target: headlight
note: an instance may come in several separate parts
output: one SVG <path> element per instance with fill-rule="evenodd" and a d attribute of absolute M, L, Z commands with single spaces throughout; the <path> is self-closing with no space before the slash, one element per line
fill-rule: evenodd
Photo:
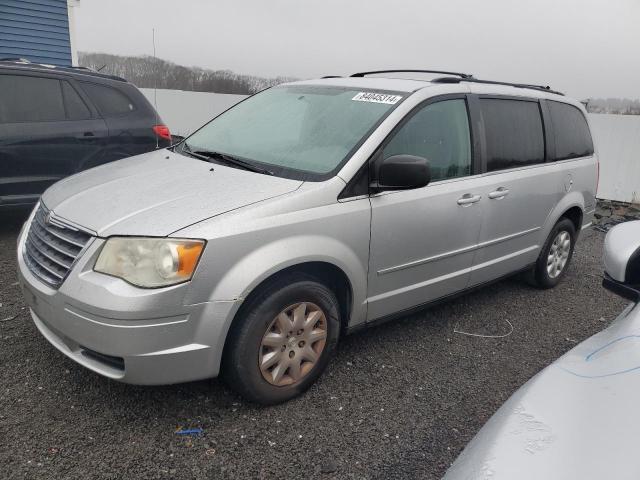
<path fill-rule="evenodd" d="M 102 249 L 94 267 L 95 271 L 121 278 L 134 285 L 148 288 L 172 285 L 190 280 L 193 274 L 204 247 L 204 241 L 200 240 L 157 238 L 113 237 L 108 239 Z"/>

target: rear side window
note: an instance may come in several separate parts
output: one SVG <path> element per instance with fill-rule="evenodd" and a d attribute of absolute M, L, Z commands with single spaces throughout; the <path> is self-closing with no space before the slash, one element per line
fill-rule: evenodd
<path fill-rule="evenodd" d="M 66 119 L 60 80 L 47 78 L 17 75 L 0 75 L 0 122 L 5 123 L 58 121 Z"/>
<path fill-rule="evenodd" d="M 485 129 L 487 156 L 487 171 L 493 171 L 541 163 L 545 162 L 545 149 L 542 119 L 538 102 L 504 99 L 480 99 L 481 106 Z"/>
<path fill-rule="evenodd" d="M 551 119 L 555 135 L 555 140 L 556 154 L 554 160 L 560 160 L 588 156 L 593 154 L 593 144 L 590 132 L 585 118 L 582 112 L 576 106 L 553 101 L 548 101 Z"/>
<path fill-rule="evenodd" d="M 135 108 L 133 103 L 125 94 L 114 88 L 96 84 L 83 82 L 83 88 L 97 107 L 100 112 L 105 116 L 110 116 L 121 115 L 133 111 Z"/>
<path fill-rule="evenodd" d="M 91 118 L 91 114 L 87 106 L 79 95 L 71 85 L 66 81 L 62 81 L 62 88 L 67 117 L 70 120 L 82 120 Z"/>

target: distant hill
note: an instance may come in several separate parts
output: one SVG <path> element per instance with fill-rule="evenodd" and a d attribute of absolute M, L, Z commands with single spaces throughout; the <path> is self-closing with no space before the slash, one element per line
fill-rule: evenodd
<path fill-rule="evenodd" d="M 612 114 L 635 115 L 640 115 L 640 100 L 623 99 L 615 98 L 600 99 L 598 98 L 593 98 L 583 101 L 589 113 L 605 113 Z"/>
<path fill-rule="evenodd" d="M 141 88 L 158 88 L 180 90 L 237 94 L 251 94 L 273 85 L 293 80 L 294 79 L 285 77 L 267 78 L 238 74 L 228 70 L 212 70 L 193 67 L 186 67 L 164 60 L 148 56 L 135 57 L 96 53 L 79 52 L 79 65 L 125 78 L 132 83 Z"/>

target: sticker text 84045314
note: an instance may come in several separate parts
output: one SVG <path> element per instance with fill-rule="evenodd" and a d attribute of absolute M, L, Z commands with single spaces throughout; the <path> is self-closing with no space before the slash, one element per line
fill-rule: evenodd
<path fill-rule="evenodd" d="M 398 95 L 393 95 L 380 93 L 370 92 L 360 92 L 351 99 L 354 101 L 368 102 L 390 104 L 394 104 L 398 102 L 402 97 Z"/>

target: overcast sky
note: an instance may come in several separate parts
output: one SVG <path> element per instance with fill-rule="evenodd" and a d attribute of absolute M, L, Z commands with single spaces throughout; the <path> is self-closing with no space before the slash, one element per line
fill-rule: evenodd
<path fill-rule="evenodd" d="M 366 69 L 403 68 L 447 69 L 473 73 L 478 77 L 518 82 L 548 84 L 575 97 L 619 97 L 640 98 L 640 0 L 307 0 L 81 0 L 76 15 L 77 47 L 82 51 L 132 55 L 152 54 L 152 27 L 156 30 L 156 56 L 181 64 L 265 76 L 315 77 L 330 74 L 345 74 Z"/>

